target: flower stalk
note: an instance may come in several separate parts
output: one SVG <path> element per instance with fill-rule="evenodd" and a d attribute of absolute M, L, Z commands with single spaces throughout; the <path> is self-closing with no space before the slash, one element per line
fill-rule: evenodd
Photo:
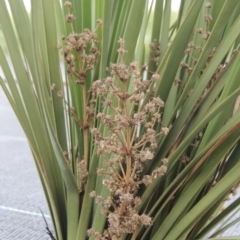
<path fill-rule="evenodd" d="M 99 112 L 96 117 L 110 132 L 110 136 L 103 136 L 97 128 L 92 128 L 91 132 L 95 138 L 95 144 L 97 147 L 97 154 L 103 155 L 105 151 L 110 158 L 104 158 L 105 164 L 103 169 L 98 169 L 97 173 L 105 176 L 103 183 L 110 191 L 111 197 L 100 202 L 96 199 L 101 196 L 98 196 L 94 192 L 91 194 L 102 207 L 102 211 L 107 215 L 109 225 L 103 234 L 102 239 L 121 239 L 124 234 L 129 233 L 133 233 L 142 225 L 147 226 L 151 225 L 151 218 L 145 214 L 139 215 L 136 210 L 141 201 L 137 195 L 140 184 L 148 185 L 156 178 L 165 174 L 167 169 L 167 163 L 166 159 L 161 166 L 153 171 L 151 175 L 142 176 L 142 171 L 146 162 L 153 159 L 156 148 L 156 137 L 160 134 L 167 134 L 169 128 L 162 128 L 162 133 L 156 133 L 153 128 L 157 124 L 161 124 L 161 116 L 160 112 L 164 105 L 163 101 L 158 97 L 152 97 L 145 106 L 141 106 L 141 102 L 148 90 L 150 83 L 159 79 L 159 74 L 154 74 L 151 80 L 143 80 L 137 62 L 132 62 L 128 67 L 124 61 L 124 54 L 127 52 L 124 47 L 125 42 L 122 38 L 118 42 L 120 46 L 118 50 L 120 63 L 116 64 L 111 64 L 111 76 L 103 80 L 94 81 L 91 89 L 92 94 L 104 99 L 103 107 L 112 109 L 106 114 Z M 128 93 L 127 84 L 130 78 L 134 78 L 134 89 L 132 93 Z M 101 236 L 92 229 L 88 231 L 88 236 Z M 142 135 L 138 140 L 137 130 L 142 131 Z M 133 112 L 134 106 L 138 106 L 137 114 Z M 105 210 L 107 205 L 108 209 L 114 208 L 111 212 Z M 117 88 L 120 84 L 121 88 Z"/>

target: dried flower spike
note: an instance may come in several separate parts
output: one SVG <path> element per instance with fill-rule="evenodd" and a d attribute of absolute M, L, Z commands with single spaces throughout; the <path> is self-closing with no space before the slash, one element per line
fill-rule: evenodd
<path fill-rule="evenodd" d="M 155 72 L 150 80 L 142 80 L 142 74 L 138 63 L 135 61 L 126 66 L 123 56 L 126 51 L 124 47 L 125 43 L 124 39 L 120 38 L 118 42 L 120 46 L 118 52 L 121 58 L 119 63 L 112 63 L 110 67 L 111 76 L 103 80 L 98 80 L 93 83 L 91 89 L 92 94 L 103 99 L 103 104 L 108 111 L 99 112 L 95 117 L 108 129 L 109 135 L 102 135 L 98 129 L 92 127 L 91 132 L 94 137 L 97 150 L 97 154 L 101 155 L 105 161 L 104 167 L 97 170 L 97 174 L 101 175 L 105 175 L 102 183 L 110 190 L 110 196 L 106 199 L 96 195 L 94 191 L 90 196 L 94 197 L 96 202 L 102 206 L 102 212 L 107 215 L 108 225 L 106 229 L 107 235 L 101 235 L 93 230 L 89 231 L 89 236 L 93 236 L 97 239 L 120 239 L 125 233 L 132 233 L 139 227 L 143 225 L 148 227 L 152 222 L 151 217 L 144 214 L 140 216 L 137 211 L 137 206 L 141 203 L 137 194 L 140 184 L 148 185 L 156 178 L 165 174 L 167 170 L 167 159 L 163 159 L 162 165 L 157 168 L 149 175 L 142 176 L 145 162 L 150 161 L 154 158 L 155 152 L 157 148 L 157 141 L 156 139 L 159 134 L 153 129 L 157 124 L 161 124 L 161 115 L 160 110 L 164 107 L 164 103 L 160 97 L 151 97 L 143 107 L 141 102 L 148 90 L 151 83 L 159 80 L 160 76 Z M 133 80 L 133 91 L 128 93 L 127 82 L 132 78 Z M 168 127 L 163 127 L 161 133 L 167 135 L 169 131 Z M 136 112 L 132 111 L 137 104 L 140 109 Z M 142 131 L 141 135 L 137 137 L 137 131 Z M 109 111 L 109 115 L 104 113 Z"/>

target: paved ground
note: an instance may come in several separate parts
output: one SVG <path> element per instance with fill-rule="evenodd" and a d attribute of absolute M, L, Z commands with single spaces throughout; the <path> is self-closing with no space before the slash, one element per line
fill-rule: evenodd
<path fill-rule="evenodd" d="M 45 229 L 45 224 L 39 209 L 42 210 L 48 222 L 51 227 L 51 223 L 46 203 L 36 169 L 28 145 L 27 141 L 16 118 L 3 93 L 0 87 L 0 240 L 48 240 L 49 238 Z M 240 223 L 238 223 L 223 234 L 223 236 L 240 235 Z M 240 197 L 239 194 L 233 198 Z M 237 216 L 240 217 L 240 210 Z"/>
<path fill-rule="evenodd" d="M 28 145 L 27 141 L 16 118 L 5 97 L 1 88 L 0 89 L 0 240 L 45 240 L 49 239 L 45 229 L 45 224 L 39 209 L 43 211 L 50 226 L 51 225 L 47 206 L 35 166 Z"/>

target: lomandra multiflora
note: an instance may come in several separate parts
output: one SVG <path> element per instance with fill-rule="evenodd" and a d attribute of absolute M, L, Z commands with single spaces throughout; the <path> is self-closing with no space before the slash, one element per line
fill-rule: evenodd
<path fill-rule="evenodd" d="M 164 107 L 164 103 L 160 97 L 154 95 L 153 87 L 160 78 L 155 72 L 149 80 L 142 77 L 147 68 L 141 69 L 136 61 L 133 62 L 128 65 L 124 62 L 124 56 L 127 52 L 124 39 L 118 39 L 119 47 L 118 51 L 119 59 L 118 63 L 111 63 L 109 76 L 104 79 L 94 80 L 89 91 L 87 91 L 86 82 L 88 71 L 92 70 L 100 54 L 99 47 L 99 41 L 96 31 L 93 32 L 86 28 L 83 33 L 75 33 L 72 22 L 76 18 L 70 13 L 71 3 L 66 1 L 65 5 L 68 9 L 68 14 L 65 20 L 71 24 L 72 32 L 69 36 L 63 38 L 64 46 L 60 46 L 67 65 L 67 71 L 71 78 L 76 79 L 76 83 L 80 85 L 82 90 L 83 120 L 74 114 L 72 115 L 78 123 L 83 132 L 84 138 L 84 156 L 79 156 L 84 159 L 79 162 L 79 169 L 80 181 L 79 188 L 81 192 L 85 192 L 84 187 L 87 181 L 89 135 L 92 134 L 94 138 L 95 151 L 101 161 L 104 161 L 101 168 L 97 169 L 96 174 L 103 175 L 103 179 L 102 184 L 106 186 L 109 191 L 109 195 L 106 199 L 96 194 L 95 190 L 89 193 L 91 197 L 95 198 L 96 203 L 100 204 L 102 208 L 102 213 L 107 215 L 107 223 L 105 231 L 102 233 L 97 232 L 93 229 L 88 230 L 87 235 L 99 239 L 119 239 L 126 233 L 134 234 L 140 226 L 150 226 L 152 222 L 152 218 L 144 214 L 139 215 L 136 209 L 141 202 L 138 191 L 141 184 L 148 185 L 156 178 L 164 175 L 167 170 L 167 159 L 162 159 L 162 165 L 151 172 L 150 175 L 146 175 L 144 170 L 148 165 L 148 161 L 152 160 L 157 149 L 157 141 L 160 135 L 167 135 L 169 129 L 161 124 L 161 111 Z M 96 102 L 100 102 L 102 111 L 95 113 L 95 106 Z M 102 24 L 102 20 L 97 20 L 97 27 Z M 144 101 L 147 94 L 148 96 L 148 101 Z"/>
<path fill-rule="evenodd" d="M 164 107 L 163 101 L 158 97 L 151 97 L 148 103 L 143 106 L 141 104 L 152 82 L 159 79 L 158 75 L 154 73 L 150 80 L 142 80 L 140 70 L 137 62 L 132 62 L 129 66 L 124 63 L 123 56 L 125 52 L 124 45 L 124 39 L 119 39 L 120 48 L 117 50 L 120 56 L 120 60 L 118 64 L 111 64 L 110 69 L 112 75 L 103 80 L 98 80 L 94 82 L 91 89 L 92 93 L 103 100 L 104 111 L 97 114 L 97 119 L 108 129 L 108 133 L 105 137 L 97 128 L 92 128 L 91 132 L 94 136 L 97 154 L 102 155 L 105 164 L 104 168 L 98 169 L 97 173 L 106 176 L 102 183 L 109 189 L 109 197 L 106 199 L 96 195 L 95 191 L 90 193 L 95 199 L 97 203 L 102 205 L 103 213 L 107 214 L 108 222 L 108 227 L 103 237 L 92 229 L 88 230 L 88 234 L 99 239 L 119 239 L 124 233 L 134 233 L 139 226 L 143 225 L 147 226 L 151 224 L 151 218 L 144 214 L 139 215 L 136 210 L 137 206 L 141 203 L 141 199 L 137 195 L 140 184 L 148 185 L 156 178 L 165 174 L 167 170 L 167 160 L 163 159 L 163 164 L 149 175 L 143 175 L 144 166 L 147 166 L 147 161 L 152 160 L 157 148 L 157 136 L 168 133 L 168 128 L 164 127 L 158 133 L 153 129 L 157 124 L 161 124 L 161 118 L 160 109 Z M 128 84 L 133 84 L 133 90 L 128 92 Z"/>

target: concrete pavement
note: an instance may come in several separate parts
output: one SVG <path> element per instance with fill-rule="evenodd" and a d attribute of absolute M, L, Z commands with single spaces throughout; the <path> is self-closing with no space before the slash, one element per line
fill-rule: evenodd
<path fill-rule="evenodd" d="M 41 209 L 44 214 L 49 225 L 51 226 L 51 221 L 48 213 L 48 209 L 32 156 L 26 138 L 0 86 L 0 240 L 48 240 L 49 236 L 46 233 L 44 220 L 39 209 Z"/>

